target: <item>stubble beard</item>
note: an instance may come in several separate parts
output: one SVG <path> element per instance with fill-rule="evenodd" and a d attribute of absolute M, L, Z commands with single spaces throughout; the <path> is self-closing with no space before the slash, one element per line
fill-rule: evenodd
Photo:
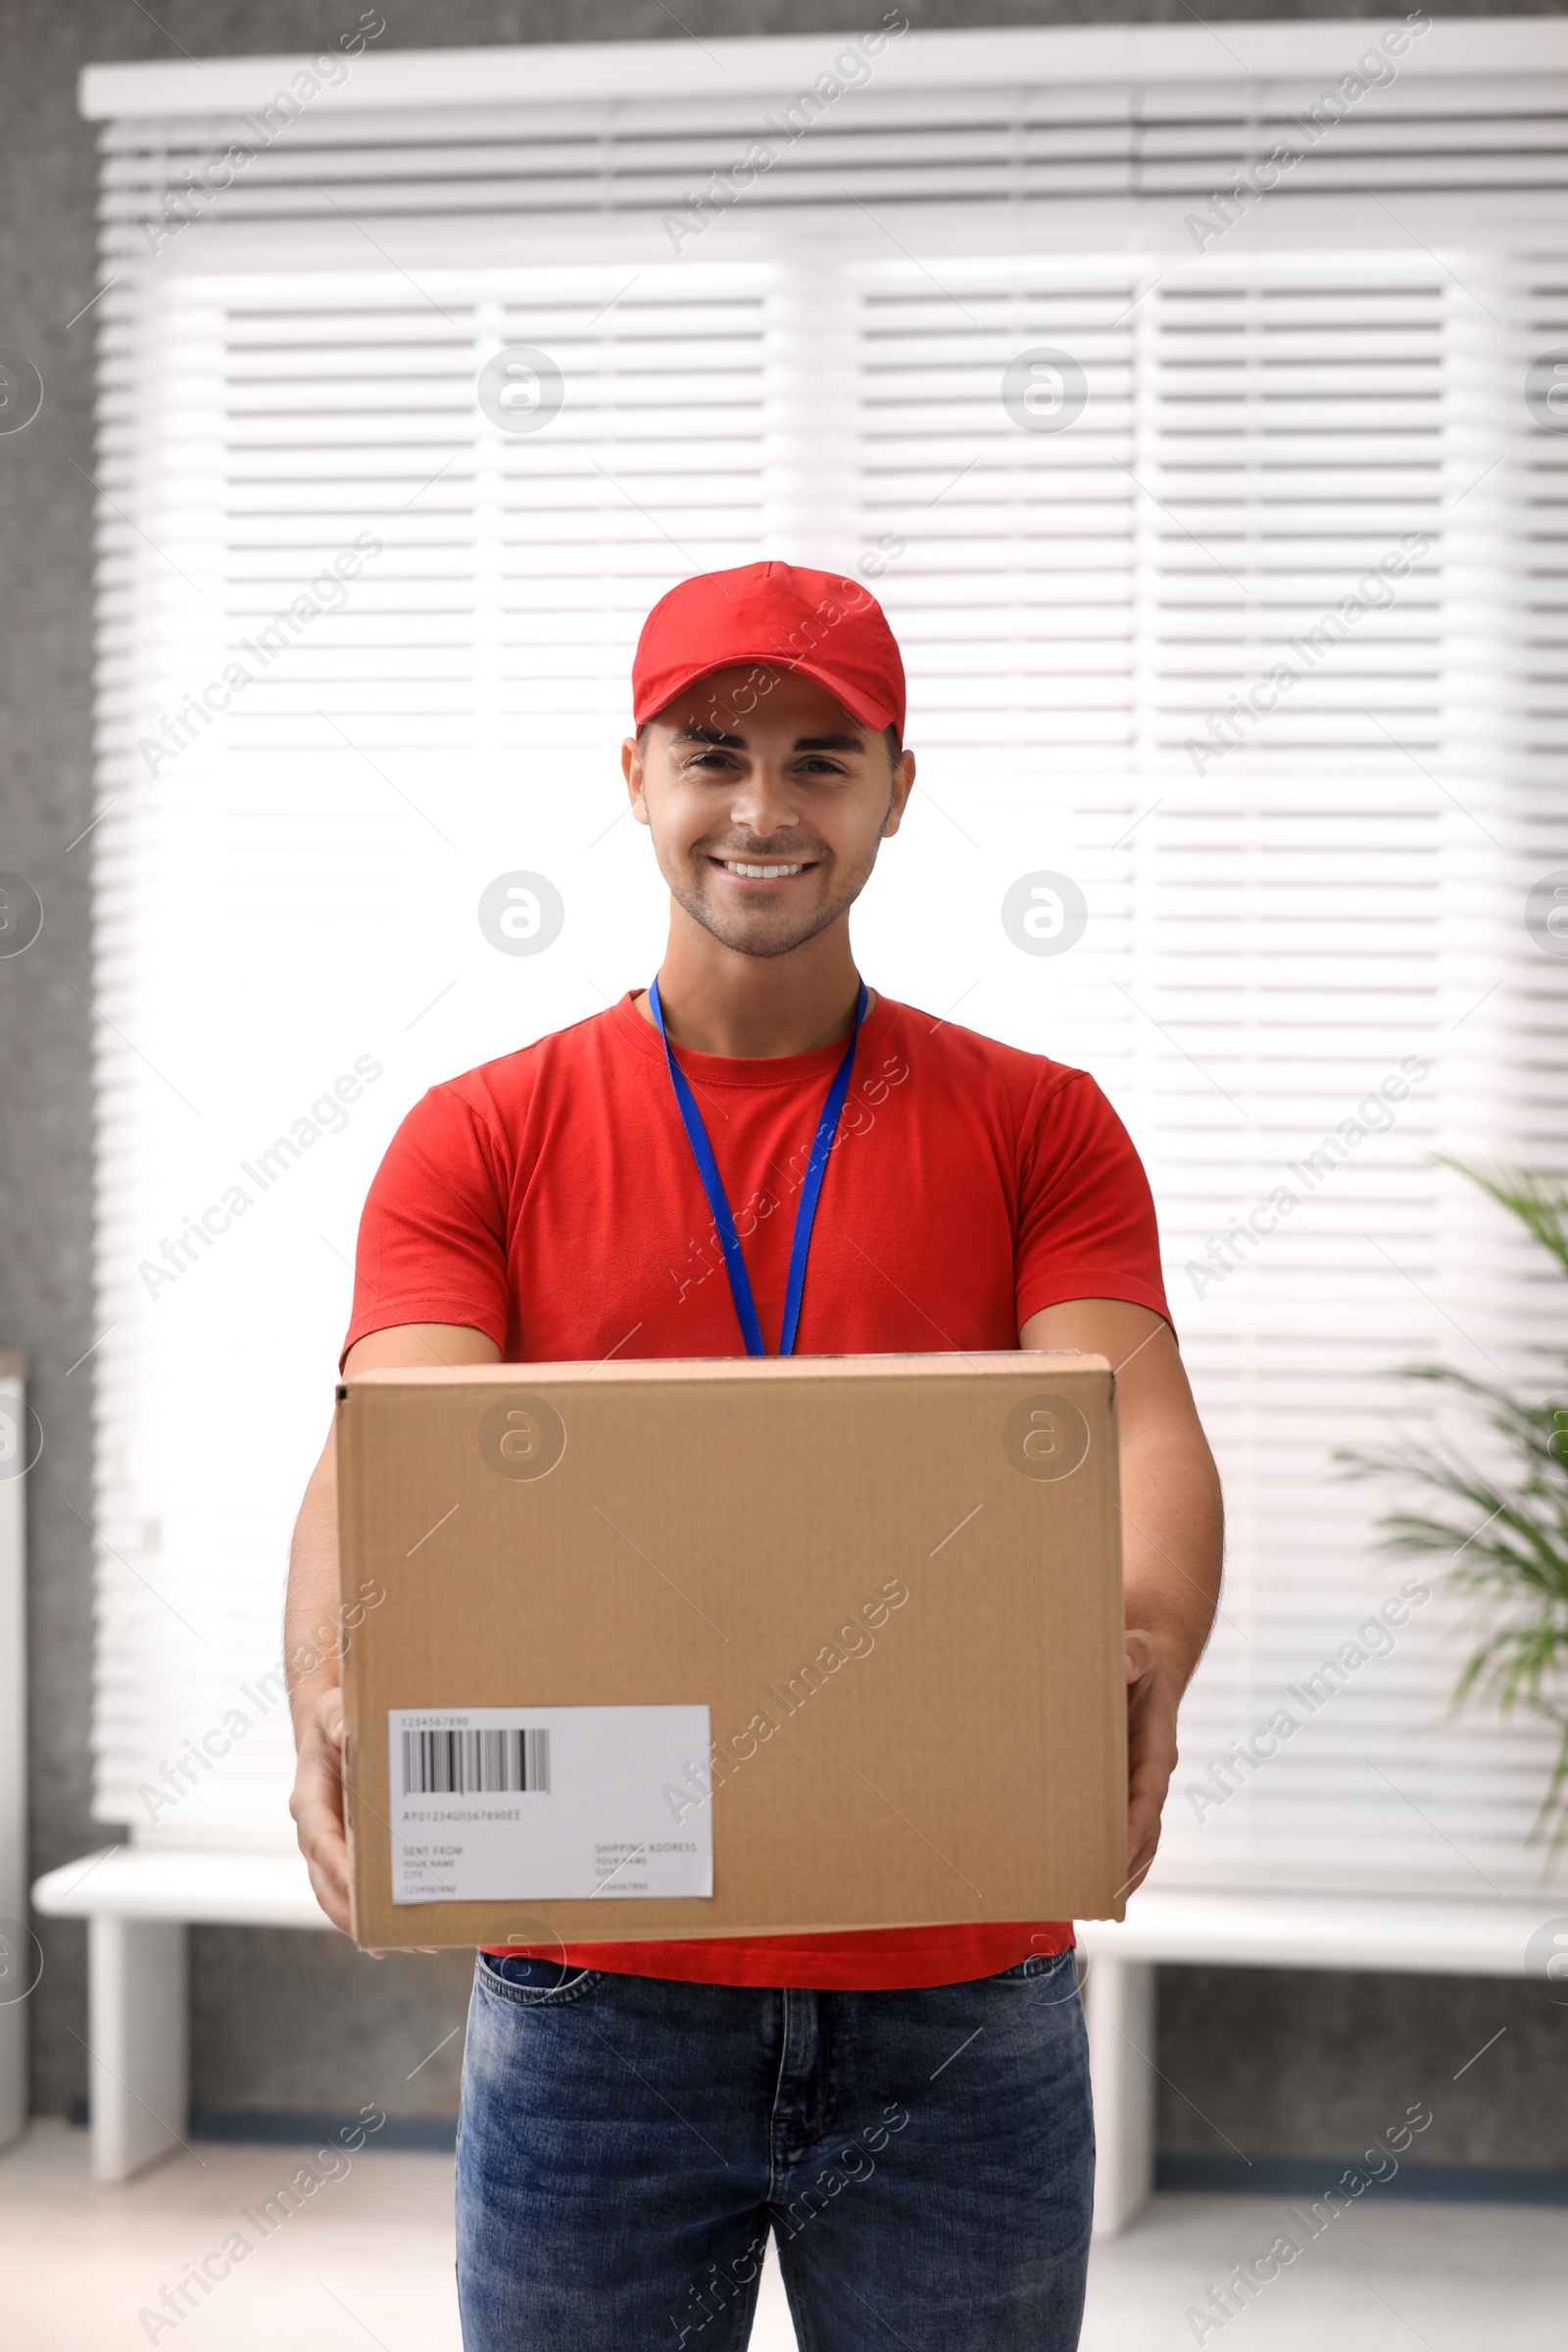
<path fill-rule="evenodd" d="M 765 959 L 788 955 L 827 929 L 848 913 L 869 877 L 875 858 L 875 844 L 861 870 L 828 890 L 807 908 L 760 907 L 748 918 L 740 907 L 732 914 L 713 904 L 716 891 L 708 881 L 707 866 L 700 866 L 696 876 L 684 865 L 670 881 L 671 895 L 693 920 L 725 947 L 737 953 Z M 759 862 L 792 862 L 789 852 L 758 853 L 731 849 L 721 854 L 734 858 L 745 857 Z M 699 859 L 717 854 L 704 850 L 697 853 Z"/>

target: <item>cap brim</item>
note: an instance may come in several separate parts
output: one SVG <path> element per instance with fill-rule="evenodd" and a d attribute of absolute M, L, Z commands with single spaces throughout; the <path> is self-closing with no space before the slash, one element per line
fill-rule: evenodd
<path fill-rule="evenodd" d="M 664 694 L 658 708 L 636 718 L 639 726 L 662 714 L 703 679 L 749 662 L 774 670 L 787 670 L 808 677 L 832 695 L 861 725 L 879 732 L 897 723 L 897 711 L 880 704 L 862 688 L 812 657 L 784 657 L 769 649 L 730 655 L 718 665 L 702 664 L 695 667 Z"/>

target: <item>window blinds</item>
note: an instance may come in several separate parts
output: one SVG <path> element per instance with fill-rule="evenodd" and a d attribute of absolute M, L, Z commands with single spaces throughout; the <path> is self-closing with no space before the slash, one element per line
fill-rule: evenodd
<path fill-rule="evenodd" d="M 1460 50 L 1479 28 L 1441 24 L 1305 152 L 1289 187 L 1214 210 L 1353 67 L 1366 27 L 1289 27 L 1272 74 L 1228 74 L 1210 36 L 903 35 L 734 202 L 714 197 L 737 154 L 832 63 L 809 42 L 723 44 L 729 90 L 679 43 L 642 51 L 487 53 L 463 96 L 461 61 L 369 56 L 265 143 L 252 130 L 285 64 L 103 71 L 88 101 L 105 116 L 97 882 L 100 1235 L 98 1811 L 151 1840 L 285 1842 L 289 1743 L 274 1665 L 287 1527 L 327 1420 L 360 1199 L 393 1126 L 426 1084 L 595 1010 L 656 966 L 661 908 L 614 773 L 631 645 L 647 605 L 684 573 L 774 555 L 851 569 L 881 595 L 905 647 L 924 792 L 860 909 L 861 961 L 893 995 L 1095 1071 L 1134 1129 L 1159 1197 L 1173 1311 L 1226 1477 L 1233 1536 L 1224 1616 L 1190 1700 L 1160 1870 L 1171 1883 L 1527 1892 L 1541 1864 L 1524 1842 L 1551 1742 L 1530 1724 L 1445 1718 L 1461 1626 L 1440 1597 L 1358 1644 L 1355 1630 L 1401 1580 L 1370 1548 L 1375 1496 L 1333 1476 L 1333 1451 L 1412 1411 L 1386 1371 L 1424 1352 L 1539 1383 L 1563 1328 L 1563 1297 L 1434 1152 L 1564 1164 L 1563 967 L 1525 933 L 1524 892 L 1568 856 L 1563 786 L 1562 444 L 1519 396 L 1529 361 L 1568 337 L 1568 230 L 1558 131 L 1568 78 L 1529 69 L 1546 22 L 1494 40 L 1490 79 Z M 547 955 L 498 956 L 477 926 L 480 892 L 508 871 L 544 874 L 566 910 Z M 1022 954 L 998 913 L 1013 882 L 1065 874 L 1089 915 L 1070 955 Z M 560 410 L 539 431 L 507 431 L 477 405 L 480 369 L 521 345 Z M 1083 400 L 1065 430 L 1002 394 L 1006 369 L 1044 351 L 1044 402 Z M 166 199 L 240 139 L 256 150 L 220 195 Z M 1255 1771 L 1225 1760 L 1286 1706 L 1302 1729 Z"/>

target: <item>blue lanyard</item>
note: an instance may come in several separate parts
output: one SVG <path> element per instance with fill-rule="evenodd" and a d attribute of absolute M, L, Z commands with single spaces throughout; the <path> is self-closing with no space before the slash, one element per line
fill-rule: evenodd
<path fill-rule="evenodd" d="M 691 1088 L 670 1050 L 656 978 L 649 990 L 650 1003 L 663 1045 L 675 1097 L 723 1250 L 735 1308 L 749 1355 L 761 1357 L 766 1351 L 742 1249 L 705 1124 Z M 800 1196 L 792 1243 L 779 1354 L 794 1353 L 809 1247 L 824 1171 L 835 1139 L 852 1075 L 858 1031 L 866 1009 L 867 992 L 863 981 L 859 984 L 854 1030 L 831 1086 L 817 1127 Z"/>

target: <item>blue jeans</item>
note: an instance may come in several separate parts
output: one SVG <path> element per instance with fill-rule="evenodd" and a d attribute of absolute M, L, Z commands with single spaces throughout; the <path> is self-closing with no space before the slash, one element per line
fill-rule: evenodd
<path fill-rule="evenodd" d="M 579 1970 L 522 1957 L 479 1958 L 469 2017 L 458 2152 L 458 2274 L 465 2352 L 734 2352 L 748 2344 L 766 2237 L 772 2230 L 801 2346 L 824 2352 L 1070 2352 L 1079 2343 L 1095 2165 L 1086 2037 L 1071 1953 L 1034 1957 L 996 1977 L 932 1988 L 864 1991 L 759 1990 Z"/>

